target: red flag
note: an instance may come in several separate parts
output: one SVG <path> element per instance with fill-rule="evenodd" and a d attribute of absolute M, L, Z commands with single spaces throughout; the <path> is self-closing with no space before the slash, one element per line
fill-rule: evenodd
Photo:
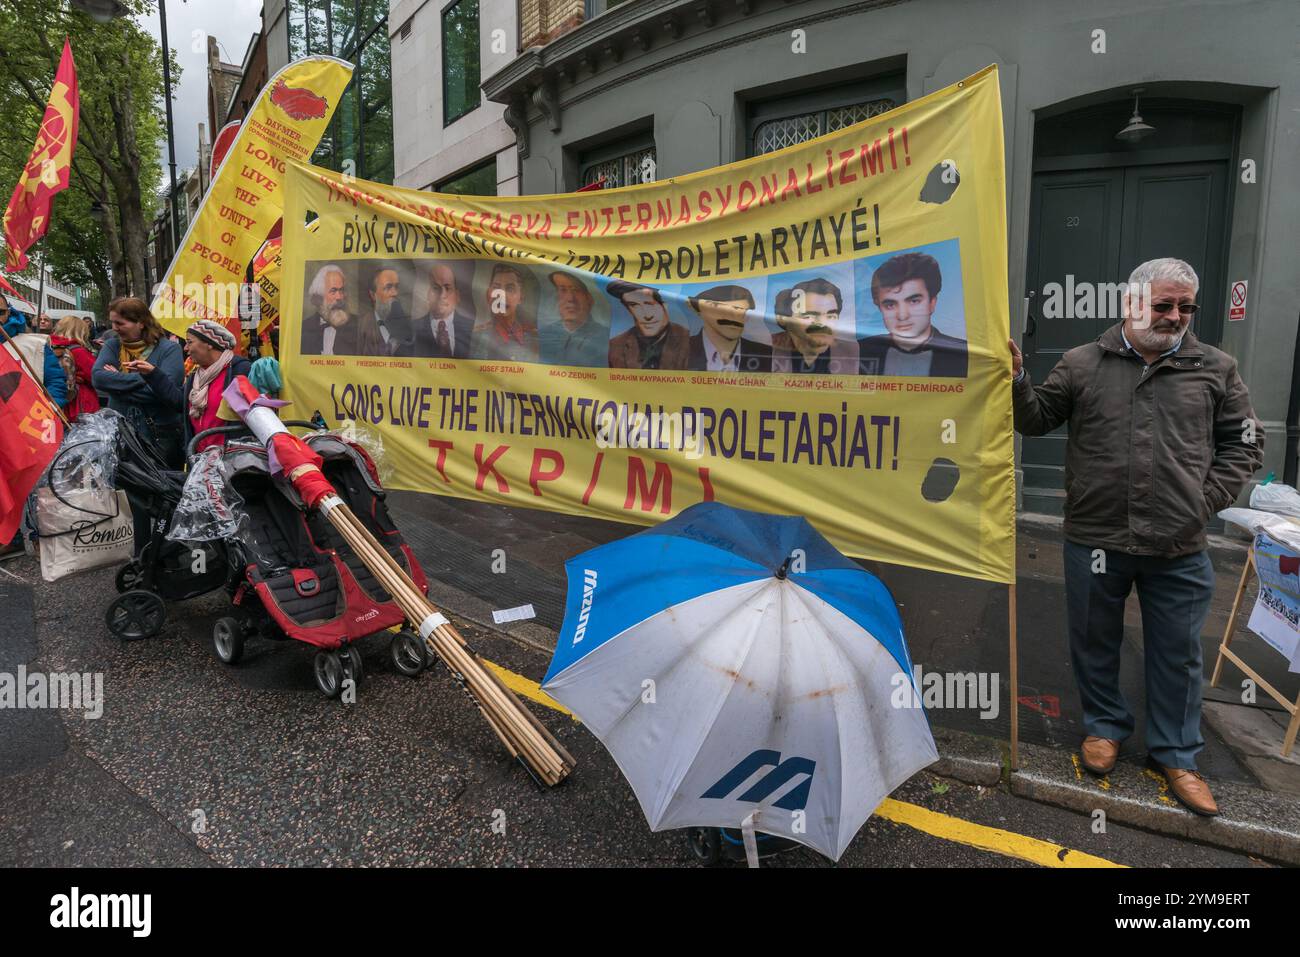
<path fill-rule="evenodd" d="M 12 272 L 21 271 L 28 266 L 27 250 L 45 234 L 48 228 L 52 197 L 70 185 L 71 159 L 78 135 L 79 105 L 77 77 L 70 44 L 66 39 L 45 114 L 32 151 L 4 215 L 4 234 L 7 247 L 6 269 Z"/>
<path fill-rule="evenodd" d="M 47 396 L 35 381 L 27 374 L 9 346 L 0 346 L 0 544 L 6 544 L 12 539 L 20 524 L 24 503 L 62 442 L 63 427 Z"/>
<path fill-rule="evenodd" d="M 211 150 L 209 181 L 214 178 L 221 164 L 238 134 L 241 123 L 238 119 L 224 125 L 214 138 Z"/>

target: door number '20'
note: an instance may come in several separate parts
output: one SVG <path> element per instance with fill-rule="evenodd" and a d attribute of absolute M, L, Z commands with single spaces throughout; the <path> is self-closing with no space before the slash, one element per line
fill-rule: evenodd
<path fill-rule="evenodd" d="M 1079 216 L 1068 216 L 1065 223 L 1067 227 L 1075 227 L 1079 226 L 1080 220 Z"/>

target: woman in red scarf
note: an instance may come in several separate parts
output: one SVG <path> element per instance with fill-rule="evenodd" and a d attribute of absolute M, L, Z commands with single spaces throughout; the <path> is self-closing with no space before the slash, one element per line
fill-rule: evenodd
<path fill-rule="evenodd" d="M 65 371 L 68 400 L 63 410 L 70 421 L 75 421 L 79 414 L 96 412 L 102 407 L 91 380 L 96 357 L 87 339 L 84 321 L 75 316 L 67 316 L 57 322 L 49 343 Z"/>

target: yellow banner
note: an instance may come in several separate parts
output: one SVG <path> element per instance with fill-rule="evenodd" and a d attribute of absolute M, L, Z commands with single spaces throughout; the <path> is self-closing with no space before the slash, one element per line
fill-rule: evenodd
<path fill-rule="evenodd" d="M 156 286 L 151 310 L 166 328 L 181 335 L 194 319 L 207 318 L 225 323 L 239 336 L 239 292 L 249 264 L 283 212 L 285 163 L 310 159 L 352 74 L 352 64 L 332 57 L 314 56 L 294 61 L 278 72 L 264 87 L 221 164 L 162 282 Z"/>
<path fill-rule="evenodd" d="M 1014 483 L 1009 361 L 1003 132 L 995 66 L 880 117 L 802 144 L 719 168 L 618 190 L 504 198 L 442 195 L 359 182 L 319 168 L 292 164 L 287 176 L 280 349 L 287 394 L 302 418 L 317 410 L 333 423 L 354 419 L 381 429 L 396 487 L 650 525 L 708 498 L 764 512 L 804 515 L 842 550 L 856 556 L 1000 582 L 1014 581 Z M 321 218 L 313 234 L 294 227 L 312 212 Z"/>
<path fill-rule="evenodd" d="M 282 273 L 281 238 L 266 241 L 254 258 L 252 264 L 253 280 L 259 287 L 259 319 L 257 333 L 262 337 L 279 319 L 280 278 Z"/>
<path fill-rule="evenodd" d="M 253 280 L 259 287 L 260 313 L 257 334 L 264 337 L 272 325 L 278 323 L 280 316 L 280 286 L 282 271 L 282 239 L 278 237 L 265 242 L 252 261 Z M 319 220 L 314 220 L 305 226 L 309 233 L 317 228 Z"/>

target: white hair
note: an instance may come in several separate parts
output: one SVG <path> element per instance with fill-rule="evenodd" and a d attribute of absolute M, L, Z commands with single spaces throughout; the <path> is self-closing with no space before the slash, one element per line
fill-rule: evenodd
<path fill-rule="evenodd" d="M 1194 293 L 1199 290 L 1199 279 L 1194 269 L 1187 262 L 1174 258 L 1167 257 L 1150 260 L 1139 265 L 1131 272 L 1128 282 L 1130 289 L 1146 289 L 1148 284 L 1155 281 L 1170 281 L 1191 286 Z"/>
<path fill-rule="evenodd" d="M 328 263 L 320 268 L 310 284 L 308 292 L 309 299 L 315 299 L 318 303 L 324 301 L 326 278 L 330 273 L 338 273 L 346 277 L 341 267 L 333 263 Z"/>

